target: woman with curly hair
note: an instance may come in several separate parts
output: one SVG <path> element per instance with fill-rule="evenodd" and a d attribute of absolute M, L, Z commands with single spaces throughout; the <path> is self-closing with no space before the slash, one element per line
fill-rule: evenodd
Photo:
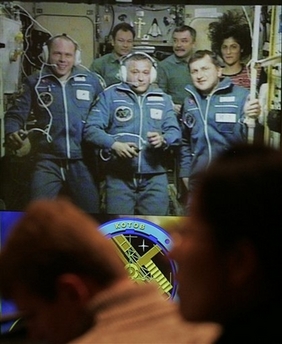
<path fill-rule="evenodd" d="M 244 87 L 250 89 L 250 71 L 243 61 L 244 61 L 251 55 L 252 49 L 252 39 L 249 25 L 243 12 L 234 10 L 232 11 L 228 11 L 221 16 L 218 21 L 213 22 L 209 24 L 208 35 L 211 42 L 211 49 L 223 59 L 225 65 L 223 69 L 223 76 L 227 76 L 232 79 L 233 83 Z"/>

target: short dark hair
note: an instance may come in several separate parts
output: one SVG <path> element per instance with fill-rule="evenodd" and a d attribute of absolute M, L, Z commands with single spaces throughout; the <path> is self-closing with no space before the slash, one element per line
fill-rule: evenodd
<path fill-rule="evenodd" d="M 206 50 L 198 50 L 192 54 L 188 62 L 188 67 L 190 68 L 191 63 L 203 58 L 207 55 L 208 56 L 211 58 L 213 64 L 217 67 L 222 67 L 223 65 L 223 63 L 221 59 L 219 59 L 217 54 L 209 50 L 205 49 Z"/>
<path fill-rule="evenodd" d="M 197 36 L 196 30 L 192 27 L 187 25 L 177 26 L 173 31 L 173 34 L 177 32 L 182 32 L 189 31 L 191 35 L 192 36 L 194 41 L 196 40 L 196 34 Z"/>
<path fill-rule="evenodd" d="M 128 23 L 123 22 L 118 24 L 117 24 L 113 29 L 111 33 L 112 38 L 115 39 L 116 35 L 119 30 L 126 31 L 124 32 L 129 31 L 132 33 L 134 39 L 135 37 L 135 31 L 133 27 Z"/>
<path fill-rule="evenodd" d="M 23 216 L 15 226 L 0 253 L 0 287 L 1 295 L 8 299 L 12 297 L 13 290 L 19 285 L 25 287 L 31 292 L 47 300 L 55 300 L 57 293 L 57 278 L 65 273 L 72 273 L 93 281 L 103 288 L 127 276 L 124 266 L 117 253 L 114 244 L 99 231 L 97 222 L 89 215 L 83 212 L 66 200 L 38 200 L 29 205 Z"/>
<path fill-rule="evenodd" d="M 242 240 L 248 240 L 254 245 L 264 271 L 272 286 L 281 292 L 282 284 L 282 218 L 281 214 L 282 204 L 282 152 L 268 146 L 256 144 L 238 144 L 225 151 L 222 155 L 213 161 L 208 169 L 200 179 L 199 187 L 196 191 L 191 214 L 196 213 L 210 228 L 217 244 L 222 250 L 228 250 Z"/>

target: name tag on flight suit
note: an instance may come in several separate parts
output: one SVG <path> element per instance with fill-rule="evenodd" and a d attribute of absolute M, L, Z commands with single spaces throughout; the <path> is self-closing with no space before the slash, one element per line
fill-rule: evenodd
<path fill-rule="evenodd" d="M 76 96 L 78 100 L 85 100 L 89 101 L 90 99 L 90 92 L 86 90 L 77 90 L 76 92 Z"/>
<path fill-rule="evenodd" d="M 215 121 L 218 123 L 236 123 L 236 114 L 232 113 L 216 113 L 215 116 Z"/>

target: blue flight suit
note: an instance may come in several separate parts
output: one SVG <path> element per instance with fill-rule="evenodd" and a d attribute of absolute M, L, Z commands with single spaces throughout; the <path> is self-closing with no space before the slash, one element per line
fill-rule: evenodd
<path fill-rule="evenodd" d="M 137 95 L 125 82 L 108 87 L 101 93 L 87 120 L 84 132 L 84 139 L 92 143 L 100 148 L 101 157 L 107 160 L 107 152 L 111 153 L 106 164 L 106 201 L 107 213 L 116 214 L 132 214 L 167 215 L 169 203 L 167 174 L 164 165 L 164 151 L 171 146 L 179 146 L 181 139 L 181 131 L 173 107 L 171 97 L 159 89 L 155 89 L 151 86 L 143 95 Z M 121 159 L 111 152 L 111 146 L 116 141 L 136 143 L 139 152 L 138 156 L 131 159 Z M 166 145 L 160 148 L 151 147 L 146 139 L 148 131 L 161 133 L 165 139 Z"/>
<path fill-rule="evenodd" d="M 97 186 L 93 179 L 93 175 L 84 161 L 84 153 L 82 147 L 82 133 L 86 117 L 93 102 L 97 96 L 103 89 L 96 74 L 87 71 L 79 67 L 74 67 L 71 74 L 65 82 L 61 82 L 53 73 L 51 69 L 45 66 L 42 70 L 28 77 L 24 83 L 22 93 L 16 101 L 15 105 L 9 108 L 5 116 L 5 134 L 8 135 L 21 129 L 25 129 L 26 123 L 32 110 L 35 121 L 34 127 L 30 131 L 30 138 L 34 147 L 36 144 L 35 161 L 35 166 L 31 180 L 30 199 L 45 198 L 55 198 L 64 186 L 68 191 L 71 197 L 77 205 L 87 212 L 95 213 L 99 212 L 99 196 Z"/>

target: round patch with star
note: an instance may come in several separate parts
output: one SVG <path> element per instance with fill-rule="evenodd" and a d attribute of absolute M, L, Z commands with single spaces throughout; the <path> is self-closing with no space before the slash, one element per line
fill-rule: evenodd
<path fill-rule="evenodd" d="M 155 281 L 157 284 L 161 293 L 165 295 L 168 299 L 173 299 L 176 295 L 177 284 L 175 279 L 176 265 L 174 261 L 169 258 L 168 253 L 172 245 L 172 239 L 169 234 L 165 230 L 151 222 L 146 220 L 133 218 L 122 218 L 113 220 L 105 223 L 100 226 L 101 232 L 113 241 L 117 249 L 119 255 L 125 266 L 125 268 L 128 272 L 130 277 L 138 283 L 149 281 Z"/>

